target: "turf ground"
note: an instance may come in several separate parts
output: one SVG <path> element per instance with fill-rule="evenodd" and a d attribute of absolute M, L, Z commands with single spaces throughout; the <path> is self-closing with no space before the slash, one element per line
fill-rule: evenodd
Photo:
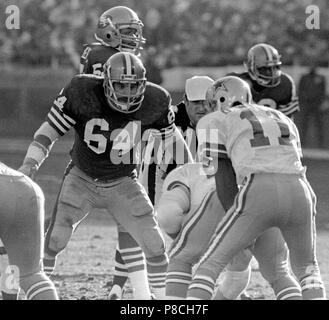
<path fill-rule="evenodd" d="M 111 286 L 114 267 L 114 252 L 116 244 L 117 234 L 115 224 L 105 211 L 94 211 L 79 226 L 65 251 L 59 256 L 57 266 L 53 279 L 62 299 L 106 299 Z M 317 254 L 324 282 L 329 296 L 329 201 L 328 193 L 329 177 L 329 158 L 311 150 L 305 153 L 312 156 L 305 158 L 304 163 L 307 167 L 307 175 L 318 197 L 317 232 Z M 46 199 L 46 214 L 50 215 L 59 189 L 62 175 L 69 158 L 67 152 L 70 148 L 71 142 L 64 141 L 58 143 L 40 170 L 36 180 L 44 191 Z M 29 141 L 25 140 L 17 141 L 2 139 L 0 143 L 0 160 L 13 168 L 18 168 L 22 161 Z M 251 283 L 246 291 L 255 299 L 275 299 L 271 289 L 258 272 L 257 265 L 254 262 Z M 131 288 L 128 281 L 125 287 L 124 298 L 131 299 L 132 295 Z"/>

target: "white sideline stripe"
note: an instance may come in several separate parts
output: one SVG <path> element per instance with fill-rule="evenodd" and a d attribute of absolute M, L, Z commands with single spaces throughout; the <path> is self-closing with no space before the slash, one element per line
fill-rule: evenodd
<path fill-rule="evenodd" d="M 319 160 L 329 160 L 329 150 L 318 149 L 314 148 L 302 148 L 303 154 L 305 158 Z"/>

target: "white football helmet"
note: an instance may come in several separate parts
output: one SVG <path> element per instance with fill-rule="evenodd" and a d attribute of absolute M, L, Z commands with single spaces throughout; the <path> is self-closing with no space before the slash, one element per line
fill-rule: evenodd
<path fill-rule="evenodd" d="M 212 86 L 208 89 L 206 94 L 206 98 L 212 109 L 216 111 L 220 111 L 224 113 L 228 113 L 230 108 L 239 105 L 252 102 L 252 96 L 250 88 L 247 82 L 237 77 L 233 76 L 226 76 L 216 80 Z"/>

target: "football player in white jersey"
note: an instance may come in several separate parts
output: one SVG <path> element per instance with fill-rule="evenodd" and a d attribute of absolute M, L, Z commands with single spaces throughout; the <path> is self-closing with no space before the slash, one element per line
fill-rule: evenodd
<path fill-rule="evenodd" d="M 169 251 L 169 262 L 166 279 L 166 299 L 185 299 L 189 283 L 191 282 L 192 273 L 192 269 L 198 262 L 203 252 L 205 251 L 218 223 L 223 217 L 225 213 L 219 202 L 216 192 L 215 181 L 214 176 L 208 176 L 204 170 L 201 163 L 186 164 L 170 172 L 165 180 L 163 188 L 163 193 L 159 201 L 157 212 L 160 227 L 174 240 Z M 221 299 L 236 299 L 243 290 L 247 287 L 250 277 L 250 273 L 249 260 L 243 264 L 244 252 L 236 256 L 237 267 L 243 266 L 241 270 L 232 265 L 225 273 L 224 279 L 219 283 L 219 288 Z"/>
<path fill-rule="evenodd" d="M 281 112 L 262 106 L 251 104 L 251 95 L 250 88 L 246 82 L 236 77 L 219 78 L 207 92 L 207 99 L 209 103 L 216 106 L 218 111 L 206 116 L 199 121 L 197 131 L 201 156 L 204 164 L 211 167 L 215 175 L 217 193 L 221 203 L 226 211 L 226 215 L 219 224 L 208 248 L 202 258 L 188 290 L 187 299 L 210 299 L 213 294 L 215 282 L 219 275 L 232 258 L 242 249 L 251 244 L 258 236 L 271 227 L 279 227 L 290 250 L 292 267 L 301 287 L 303 299 L 325 299 L 326 295 L 315 253 L 315 229 L 316 197 L 306 177 L 301 160 L 302 155 L 298 130 L 294 123 Z"/>
<path fill-rule="evenodd" d="M 42 264 L 43 248 L 44 204 L 44 196 L 42 191 L 39 186 L 30 179 L 21 173 L 10 168 L 0 162 L 0 237 L 4 244 L 8 255 L 9 265 L 1 271 L 6 275 L 2 288 L 3 299 L 7 298 L 4 293 L 17 292 L 20 286 L 29 300 L 58 300 L 57 292 L 54 285 L 44 272 Z"/>

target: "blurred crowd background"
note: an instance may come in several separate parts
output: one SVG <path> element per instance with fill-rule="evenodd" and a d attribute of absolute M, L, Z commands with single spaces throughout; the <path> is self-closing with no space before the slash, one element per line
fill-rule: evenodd
<path fill-rule="evenodd" d="M 13 122 L 19 116 L 30 120 L 31 125 L 29 132 L 24 125 L 18 130 L 18 134 L 28 134 L 33 131 L 49 108 L 49 104 L 56 93 L 73 74 L 77 72 L 83 44 L 93 42 L 98 17 L 104 11 L 116 5 L 125 5 L 135 10 L 145 25 L 143 34 L 147 40 L 143 56 L 150 59 L 161 70 L 186 67 L 218 67 L 230 65 L 242 65 L 248 49 L 257 42 L 266 42 L 277 48 L 282 55 L 282 60 L 285 66 L 308 66 L 315 61 L 321 68 L 328 68 L 329 56 L 329 0 L 120 0 L 1 0 L 0 5 L 0 116 L 2 120 L 0 128 L 0 134 L 9 132 Z M 5 10 L 8 5 L 17 5 L 20 10 L 20 30 L 8 30 L 5 26 L 6 15 Z M 306 28 L 305 21 L 308 15 L 305 11 L 307 6 L 313 4 L 320 8 L 320 30 L 310 30 Z M 32 122 L 36 118 L 37 125 Z"/>
<path fill-rule="evenodd" d="M 1 0 L 0 11 L 4 21 L 6 5 L 15 4 L 20 8 L 21 18 L 21 29 L 16 31 L 4 29 L 4 23 L 1 23 L 0 39 L 0 64 L 4 66 L 13 63 L 19 63 L 33 65 L 45 65 L 55 67 L 62 65 L 75 67 L 83 44 L 92 41 L 97 19 L 102 12 L 115 5 L 126 5 L 134 9 L 145 24 L 145 36 L 147 40 L 147 46 L 157 53 L 159 64 L 164 68 L 176 66 L 219 66 L 227 64 L 237 64 L 242 62 L 249 47 L 258 42 L 268 42 L 279 49 L 283 56 L 285 64 L 306 64 L 309 58 L 316 57 L 321 65 L 326 66 L 329 60 L 329 2 L 324 0 L 187 0 L 66 0 Z M 318 5 L 321 15 L 321 28 L 317 30 L 307 30 L 305 26 L 306 13 L 305 8 L 310 4 Z"/>

